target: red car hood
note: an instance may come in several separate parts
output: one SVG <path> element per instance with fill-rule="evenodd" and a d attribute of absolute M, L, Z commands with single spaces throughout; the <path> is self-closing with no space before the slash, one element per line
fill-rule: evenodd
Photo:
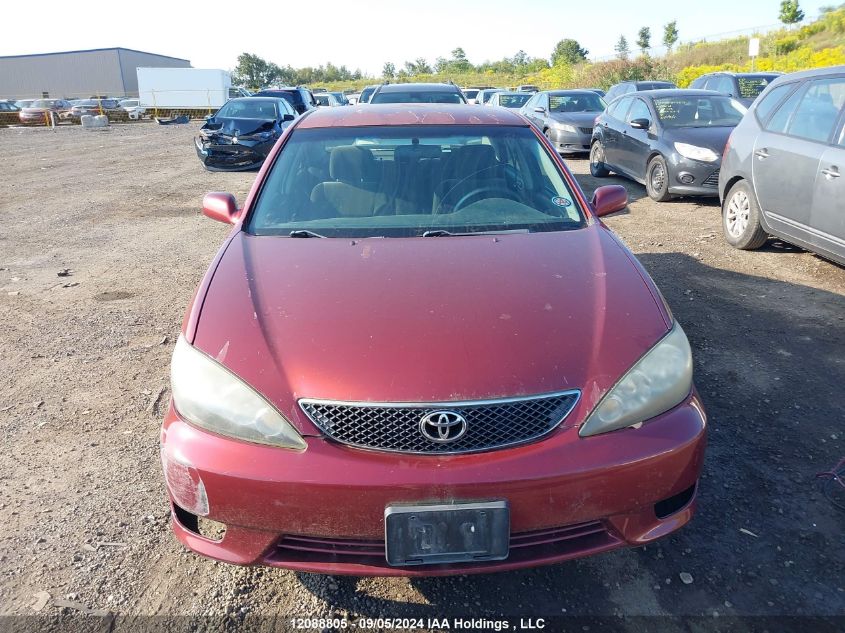
<path fill-rule="evenodd" d="M 204 299 L 193 343 L 261 392 L 305 432 L 314 431 L 295 403 L 303 397 L 358 401 L 427 402 L 492 398 L 581 389 L 583 410 L 588 412 L 604 392 L 668 330 L 666 319 L 649 284 L 627 254 L 604 227 L 597 224 L 584 229 L 562 232 L 486 236 L 388 239 L 296 239 L 235 234 L 220 262 Z"/>

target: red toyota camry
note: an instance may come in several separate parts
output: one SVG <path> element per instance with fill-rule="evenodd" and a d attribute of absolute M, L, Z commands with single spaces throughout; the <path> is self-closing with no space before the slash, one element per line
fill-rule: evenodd
<path fill-rule="evenodd" d="M 477 573 L 540 565 L 652 541 L 680 528 L 692 518 L 705 444 L 706 415 L 693 386 L 691 353 L 687 338 L 642 266 L 597 217 L 625 208 L 628 197 L 620 186 L 601 187 L 589 203 L 553 148 L 521 115 L 502 109 L 456 105 L 329 107 L 303 116 L 284 134 L 268 158 L 243 208 L 229 194 L 207 194 L 204 214 L 235 225 L 201 283 L 189 309 L 172 360 L 172 401 L 161 432 L 161 454 L 176 535 L 191 550 L 225 562 L 354 575 L 427 575 Z"/>

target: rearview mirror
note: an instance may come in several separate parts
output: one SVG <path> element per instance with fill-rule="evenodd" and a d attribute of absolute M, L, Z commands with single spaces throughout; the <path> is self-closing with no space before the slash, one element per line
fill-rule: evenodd
<path fill-rule="evenodd" d="M 630 124 L 633 128 L 640 129 L 647 129 L 650 127 L 650 123 L 649 119 L 641 118 L 631 120 Z"/>
<path fill-rule="evenodd" d="M 596 216 L 601 217 L 620 211 L 628 205 L 628 195 L 626 189 L 620 185 L 606 185 L 596 189 L 591 203 Z"/>
<path fill-rule="evenodd" d="M 210 218 L 224 223 L 235 224 L 239 218 L 240 214 L 235 197 L 231 193 L 217 192 L 210 192 L 205 195 L 203 199 L 203 206 L 202 210 L 203 214 Z"/>

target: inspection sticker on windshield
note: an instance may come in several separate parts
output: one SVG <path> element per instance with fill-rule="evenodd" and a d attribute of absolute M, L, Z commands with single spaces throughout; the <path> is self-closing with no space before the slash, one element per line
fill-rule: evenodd
<path fill-rule="evenodd" d="M 568 199 L 560 196 L 552 197 L 552 203 L 559 207 L 567 207 L 571 205 L 571 201 Z"/>

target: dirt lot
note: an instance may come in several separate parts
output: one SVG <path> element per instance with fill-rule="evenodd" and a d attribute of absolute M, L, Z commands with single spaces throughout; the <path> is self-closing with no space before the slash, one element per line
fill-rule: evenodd
<path fill-rule="evenodd" d="M 845 518 L 819 492 L 813 477 L 845 455 L 845 269 L 780 243 L 751 254 L 730 249 L 722 239 L 716 202 L 652 203 L 639 185 L 623 182 L 633 198 L 629 210 L 608 219 L 656 280 L 688 334 L 695 352 L 697 385 L 710 412 L 710 441 L 696 520 L 679 533 L 655 545 L 525 572 L 431 580 L 377 579 L 353 580 L 221 565 L 185 552 L 171 535 L 158 454 L 159 417 L 168 397 L 168 363 L 187 301 L 228 229 L 198 214 L 203 192 L 226 189 L 242 200 L 256 175 L 204 172 L 192 150 L 196 123 L 176 128 L 137 123 L 94 132 L 79 128 L 0 130 L 0 428 L 0 614 L 36 616 L 40 620 L 4 618 L 25 628 L 66 628 L 62 621 L 83 607 L 118 614 L 118 627 L 147 622 L 147 615 L 189 615 L 224 629 L 263 618 L 318 615 L 516 617 L 645 615 L 714 616 L 845 615 Z M 596 185 L 583 159 L 570 163 L 589 194 Z M 615 630 L 643 630 L 639 620 L 619 620 Z M 691 585 L 680 581 L 682 571 L 692 575 Z"/>

